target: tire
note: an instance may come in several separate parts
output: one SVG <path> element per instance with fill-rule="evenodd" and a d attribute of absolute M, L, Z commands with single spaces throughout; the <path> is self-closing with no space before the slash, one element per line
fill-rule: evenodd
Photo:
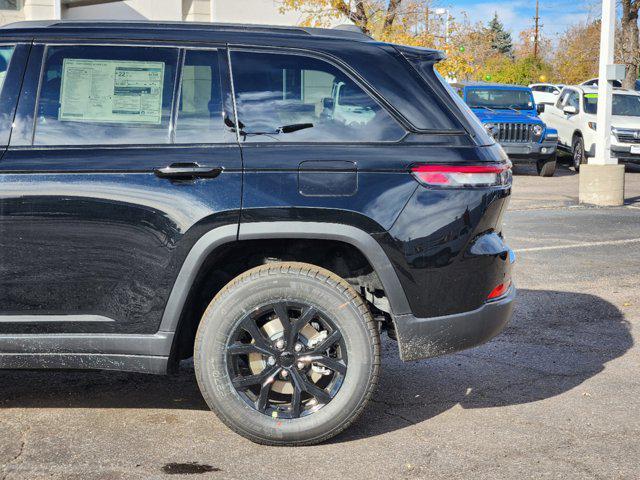
<path fill-rule="evenodd" d="M 305 263 L 283 262 L 269 264 L 252 269 L 235 278 L 216 295 L 203 315 L 196 337 L 194 349 L 195 372 L 202 395 L 209 406 L 228 427 L 253 442 L 269 445 L 309 445 L 323 442 L 347 428 L 360 414 L 377 386 L 380 362 L 380 341 L 378 329 L 364 301 L 347 282 L 325 269 Z M 286 316 L 290 318 L 291 337 L 278 319 Z"/>
<path fill-rule="evenodd" d="M 555 157 L 551 160 L 538 161 L 536 164 L 537 170 L 538 175 L 542 177 L 551 177 L 555 174 L 557 163 Z"/>
<path fill-rule="evenodd" d="M 576 172 L 579 172 L 580 166 L 586 163 L 586 158 L 583 139 L 579 136 L 577 136 L 573 139 L 572 146 L 573 160 L 572 164 Z"/>

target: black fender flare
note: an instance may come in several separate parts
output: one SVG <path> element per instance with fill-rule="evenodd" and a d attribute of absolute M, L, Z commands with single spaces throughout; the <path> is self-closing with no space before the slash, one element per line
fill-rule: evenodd
<path fill-rule="evenodd" d="M 190 250 L 180 270 L 166 304 L 159 330 L 161 332 L 175 332 L 178 328 L 181 315 L 190 290 L 205 259 L 216 249 L 224 245 L 235 241 L 285 238 L 314 239 L 324 239 L 344 242 L 353 246 L 363 253 L 377 274 L 383 286 L 394 315 L 399 315 L 411 313 L 409 304 L 393 265 L 380 245 L 370 234 L 358 228 L 349 225 L 321 222 L 285 221 L 246 223 L 239 225 L 229 225 L 216 228 L 203 235 Z"/>

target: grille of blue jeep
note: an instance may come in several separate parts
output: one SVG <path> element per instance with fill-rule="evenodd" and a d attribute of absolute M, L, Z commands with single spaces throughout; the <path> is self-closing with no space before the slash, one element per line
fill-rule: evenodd
<path fill-rule="evenodd" d="M 523 142 L 532 142 L 532 129 L 533 125 L 524 123 L 498 123 L 496 125 L 498 129 L 497 138 L 498 142 Z"/>

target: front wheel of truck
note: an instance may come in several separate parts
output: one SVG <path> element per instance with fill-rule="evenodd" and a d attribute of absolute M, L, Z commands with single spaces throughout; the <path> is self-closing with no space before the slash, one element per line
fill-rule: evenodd
<path fill-rule="evenodd" d="M 540 160 L 536 162 L 537 171 L 538 175 L 542 177 L 552 177 L 555 173 L 557 164 L 555 156 L 551 160 Z"/>
<path fill-rule="evenodd" d="M 254 268 L 232 280 L 213 300 L 203 315 L 196 337 L 194 359 L 197 380 L 206 403 L 228 427 L 254 442 L 270 445 L 310 445 L 329 439 L 349 426 L 360 414 L 376 387 L 380 360 L 380 344 L 378 329 L 363 299 L 345 280 L 322 268 L 309 264 L 290 262 L 277 262 Z"/>
<path fill-rule="evenodd" d="M 587 158 L 586 158 L 584 142 L 581 136 L 576 135 L 573 140 L 572 144 L 573 166 L 575 171 L 578 172 L 580 171 L 580 167 L 587 162 Z"/>

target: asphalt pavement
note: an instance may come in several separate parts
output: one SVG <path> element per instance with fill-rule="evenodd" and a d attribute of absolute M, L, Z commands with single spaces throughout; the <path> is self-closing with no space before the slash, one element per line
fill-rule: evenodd
<path fill-rule="evenodd" d="M 636 345 L 640 332 L 640 173 L 627 173 L 627 205 L 617 208 L 584 207 L 577 204 L 578 175 L 563 167 L 553 179 L 536 177 L 531 167 L 517 168 L 510 211 L 505 218 L 505 235 L 518 256 L 516 275 L 519 294 L 514 320 L 504 332 L 486 345 L 453 355 L 406 364 L 398 359 L 396 344 L 385 337 L 381 384 L 369 407 L 355 425 L 325 445 L 293 449 L 257 446 L 231 432 L 207 409 L 197 389 L 191 364 L 184 363 L 179 374 L 165 377 L 111 372 L 66 372 L 0 371 L 0 479 L 7 479 L 301 479 L 365 479 L 440 478 L 509 479 L 637 478 L 640 464 L 640 353 Z"/>

